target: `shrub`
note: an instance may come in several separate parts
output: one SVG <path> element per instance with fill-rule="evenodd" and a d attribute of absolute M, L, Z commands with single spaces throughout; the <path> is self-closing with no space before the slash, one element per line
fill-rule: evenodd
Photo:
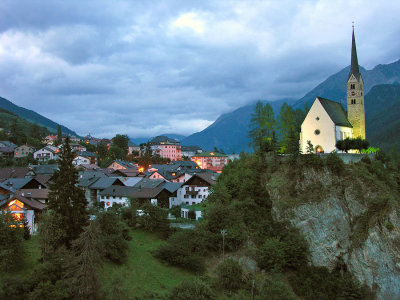
<path fill-rule="evenodd" d="M 257 250 L 257 255 L 256 259 L 260 268 L 268 270 L 275 270 L 279 271 L 286 265 L 285 243 L 278 238 L 274 237 L 273 238 L 269 238 L 265 240 L 264 244 Z"/>
<path fill-rule="evenodd" d="M 216 298 L 214 293 L 208 285 L 199 279 L 193 280 L 186 280 L 176 287 L 173 290 L 167 299 L 174 300 L 185 300 L 189 299 L 196 300 L 201 300 L 214 299 Z"/>
<path fill-rule="evenodd" d="M 389 222 L 388 221 L 385 225 L 388 230 L 390 231 L 394 230 L 395 226 L 391 223 Z"/>
<path fill-rule="evenodd" d="M 258 289 L 256 298 L 254 299 L 261 300 L 265 299 L 272 300 L 293 300 L 298 299 L 293 293 L 288 285 L 276 278 L 271 279 L 269 278 L 265 278 Z"/>
<path fill-rule="evenodd" d="M 143 211 L 143 215 L 138 218 L 138 223 L 143 226 L 144 229 L 151 232 L 157 232 L 161 233 L 166 238 L 170 233 L 170 228 L 169 223 L 167 217 L 167 211 L 157 206 L 155 206 L 149 203 L 145 203 L 141 208 Z"/>
<path fill-rule="evenodd" d="M 335 153 L 331 153 L 327 156 L 326 160 L 326 164 L 327 168 L 333 172 L 335 174 L 339 175 L 343 172 L 345 167 L 343 162 L 341 158 Z"/>
<path fill-rule="evenodd" d="M 155 257 L 172 265 L 178 266 L 193 272 L 203 272 L 205 268 L 204 260 L 202 256 L 205 255 L 206 251 L 207 240 L 201 235 L 195 231 L 187 230 L 183 231 L 179 231 L 172 235 L 167 241 L 167 243 L 159 247 L 154 253 Z"/>
<path fill-rule="evenodd" d="M 224 289 L 230 291 L 235 291 L 241 288 L 243 284 L 243 271 L 240 265 L 235 261 L 229 258 L 218 265 L 216 272 L 218 277 L 218 284 Z"/>
<path fill-rule="evenodd" d="M 188 214 L 188 218 L 192 220 L 195 220 L 196 218 L 196 212 L 192 210 L 189 210 Z"/>
<path fill-rule="evenodd" d="M 120 219 L 115 213 L 106 211 L 98 214 L 96 221 L 100 223 L 101 237 L 102 243 L 105 250 L 105 257 L 112 261 L 116 263 L 122 263 L 127 256 L 128 252 L 128 245 L 127 238 L 129 235 L 126 226 L 127 226 L 123 221 L 122 223 Z"/>

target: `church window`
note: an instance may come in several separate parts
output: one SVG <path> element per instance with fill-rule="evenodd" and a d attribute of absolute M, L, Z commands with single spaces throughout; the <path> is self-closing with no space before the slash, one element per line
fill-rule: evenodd
<path fill-rule="evenodd" d="M 350 87 L 350 89 L 355 89 L 355 84 L 351 84 Z"/>
<path fill-rule="evenodd" d="M 316 117 L 316 120 L 319 121 L 321 119 L 318 117 Z"/>
<path fill-rule="evenodd" d="M 318 129 L 317 129 L 314 131 L 315 135 L 319 135 L 320 134 L 320 130 Z"/>
<path fill-rule="evenodd" d="M 356 104 L 356 99 L 351 99 L 351 104 Z"/>

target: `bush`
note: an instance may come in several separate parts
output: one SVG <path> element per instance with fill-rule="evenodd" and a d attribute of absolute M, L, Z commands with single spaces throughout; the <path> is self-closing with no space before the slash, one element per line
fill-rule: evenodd
<path fill-rule="evenodd" d="M 157 206 L 155 206 L 149 203 L 145 203 L 140 209 L 143 210 L 143 215 L 138 218 L 138 223 L 143 226 L 144 229 L 151 232 L 157 232 L 161 233 L 164 237 L 168 237 L 170 233 L 170 228 L 169 223 L 167 217 L 167 211 Z"/>
<path fill-rule="evenodd" d="M 196 215 L 195 211 L 191 210 L 189 210 L 188 214 L 188 218 L 191 220 L 195 220 L 196 219 Z"/>
<path fill-rule="evenodd" d="M 329 170 L 331 170 L 332 173 L 339 175 L 343 172 L 345 167 L 343 162 L 341 158 L 335 153 L 331 153 L 327 156 L 326 161 L 326 165 Z"/>
<path fill-rule="evenodd" d="M 270 300 L 293 300 L 298 299 L 293 293 L 288 285 L 276 278 L 271 279 L 266 277 L 262 282 L 260 287 L 257 290 L 257 295 L 254 299 L 261 300 L 267 299 Z"/>
<path fill-rule="evenodd" d="M 278 271 L 282 270 L 286 263 L 285 243 L 278 238 L 274 237 L 273 238 L 269 238 L 265 240 L 264 244 L 257 250 L 257 260 L 259 267 L 268 271 L 270 270 L 274 270 Z"/>
<path fill-rule="evenodd" d="M 218 278 L 218 284 L 224 289 L 230 291 L 235 291 L 241 288 L 243 284 L 243 271 L 240 265 L 235 261 L 229 258 L 219 264 L 216 271 Z"/>
<path fill-rule="evenodd" d="M 292 288 L 297 295 L 305 299 L 365 299 L 365 291 L 358 283 L 350 273 L 344 272 L 342 276 L 340 269 L 332 272 L 329 272 L 327 268 L 323 267 L 305 266 L 302 269 L 295 273 L 289 274 L 289 281 Z"/>
<path fill-rule="evenodd" d="M 217 299 L 214 293 L 208 285 L 199 279 L 189 280 L 183 281 L 179 286 L 175 287 L 167 299 L 174 300 L 185 300 L 189 299 L 194 300 L 198 300 Z"/>
<path fill-rule="evenodd" d="M 105 250 L 105 257 L 112 261 L 116 263 L 122 263 L 126 259 L 128 252 L 128 243 L 127 241 L 129 236 L 128 231 L 124 222 L 121 222 L 120 218 L 114 213 L 110 211 L 111 212 L 102 212 L 98 214 L 96 221 L 99 222 L 101 233 L 101 238 L 103 246 Z"/>
<path fill-rule="evenodd" d="M 161 246 L 154 252 L 154 256 L 163 261 L 175 266 L 178 266 L 193 272 L 203 272 L 205 268 L 204 258 L 202 257 L 207 251 L 206 247 L 207 243 L 206 239 L 195 231 L 186 230 L 184 231 L 179 231 L 172 235 L 167 241 L 167 243 Z"/>

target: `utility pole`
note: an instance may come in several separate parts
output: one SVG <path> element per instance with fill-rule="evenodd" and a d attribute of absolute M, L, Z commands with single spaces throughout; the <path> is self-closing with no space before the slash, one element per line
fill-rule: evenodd
<path fill-rule="evenodd" d="M 223 262 L 224 260 L 224 243 L 225 235 L 227 234 L 227 230 L 226 229 L 222 229 L 221 232 L 221 234 L 223 238 L 223 248 L 222 246 L 223 250 L 222 248 L 223 252 Z"/>

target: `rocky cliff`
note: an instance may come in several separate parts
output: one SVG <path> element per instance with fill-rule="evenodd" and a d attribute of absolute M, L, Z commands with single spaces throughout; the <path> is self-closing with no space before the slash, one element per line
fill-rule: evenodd
<path fill-rule="evenodd" d="M 385 166 L 378 162 L 363 162 L 356 165 L 346 166 L 345 171 L 338 168 L 328 169 L 324 167 L 303 167 L 274 174 L 268 184 L 268 188 L 272 197 L 273 207 L 273 217 L 280 221 L 288 221 L 302 232 L 308 242 L 311 253 L 311 262 L 317 266 L 324 266 L 331 270 L 341 265 L 354 274 L 359 281 L 374 291 L 379 299 L 400 299 L 400 219 L 398 211 L 398 204 L 399 200 L 396 180 L 391 176 L 386 176 Z M 295 178 L 293 186 L 284 186 L 282 178 L 288 177 Z"/>

